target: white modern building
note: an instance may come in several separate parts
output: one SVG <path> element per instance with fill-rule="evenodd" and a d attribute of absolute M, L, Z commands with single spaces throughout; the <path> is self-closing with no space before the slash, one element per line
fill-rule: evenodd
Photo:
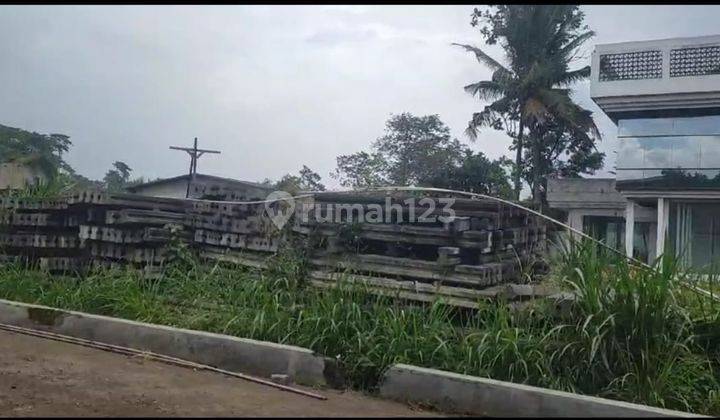
<path fill-rule="evenodd" d="M 675 252 L 687 267 L 701 267 L 720 259 L 720 35 L 700 37 L 597 45 L 592 56 L 591 97 L 616 124 L 618 140 L 615 188 L 625 201 L 624 245 L 628 255 L 637 255 L 636 229 L 655 229 L 652 254 L 659 255 L 665 252 Z M 649 214 L 652 221 L 649 226 L 643 226 Z"/>

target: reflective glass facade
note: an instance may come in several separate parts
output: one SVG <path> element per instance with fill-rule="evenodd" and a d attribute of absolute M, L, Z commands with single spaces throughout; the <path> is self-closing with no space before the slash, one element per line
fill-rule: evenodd
<path fill-rule="evenodd" d="M 687 189 L 720 188 L 720 116 L 704 116 L 681 118 L 650 118 L 618 120 L 618 130 L 617 186 L 622 189 Z"/>
<path fill-rule="evenodd" d="M 671 207 L 668 232 L 673 239 L 672 245 L 682 264 L 686 267 L 692 267 L 697 269 L 720 263 L 720 203 L 698 203 L 674 201 Z"/>

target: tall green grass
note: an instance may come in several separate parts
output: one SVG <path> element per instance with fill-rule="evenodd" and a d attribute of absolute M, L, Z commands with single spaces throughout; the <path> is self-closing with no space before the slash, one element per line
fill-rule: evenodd
<path fill-rule="evenodd" d="M 53 277 L 43 272 L 16 265 L 0 266 L 0 297 L 139 320 L 302 346 L 338 360 L 353 388 L 373 389 L 385 369 L 393 363 L 404 363 L 700 413 L 720 414 L 718 363 L 718 312 L 715 304 L 680 287 L 681 274 L 672 258 L 660 259 L 653 270 L 635 268 L 620 257 L 590 243 L 573 244 L 553 265 L 552 281 L 577 295 L 575 300 L 558 305 L 555 301 L 539 301 L 523 310 L 514 310 L 502 302 L 483 302 L 477 311 L 457 310 L 438 301 L 433 304 L 411 304 L 394 298 L 373 296 L 361 287 L 344 284 L 328 291 L 305 286 L 303 262 L 291 255 L 280 257 L 270 270 L 260 271 L 237 267 L 201 264 L 184 251 L 159 279 L 150 280 L 133 270 L 96 270 L 79 277 Z"/>
<path fill-rule="evenodd" d="M 569 363 L 559 363 L 561 376 L 576 377 L 575 387 L 579 391 L 629 401 L 685 409 L 717 412 L 719 400 L 711 392 L 719 386 L 714 356 L 708 354 L 697 339 L 692 305 L 688 305 L 689 293 L 681 284 L 690 280 L 691 273 L 680 271 L 677 261 L 669 255 L 659 259 L 648 268 L 631 265 L 627 260 L 610 251 L 588 242 L 574 245 L 559 265 L 561 281 L 577 294 L 577 299 L 563 323 L 565 347 L 558 356 Z"/>
<path fill-rule="evenodd" d="M 58 174 L 55 178 L 37 183 L 27 185 L 20 189 L 4 190 L 0 190 L 0 197 L 4 196 L 16 198 L 42 200 L 45 199 L 53 199 L 73 191 L 77 186 L 77 182 L 74 182 L 70 176 L 66 174 Z"/>

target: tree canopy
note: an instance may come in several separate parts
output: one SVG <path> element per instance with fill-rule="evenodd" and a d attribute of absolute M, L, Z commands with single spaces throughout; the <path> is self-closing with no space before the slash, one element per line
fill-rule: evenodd
<path fill-rule="evenodd" d="M 127 164 L 121 161 L 117 161 L 112 164 L 112 168 L 107 171 L 103 179 L 104 187 L 109 191 L 115 192 L 124 190 L 129 185 L 130 177 L 132 170 Z"/>
<path fill-rule="evenodd" d="M 41 134 L 7 126 L 0 125 L 0 162 L 17 162 L 43 172 L 49 179 L 49 183 L 58 191 L 68 191 L 74 189 L 97 188 L 105 188 L 111 191 L 121 191 L 128 186 L 143 182 L 144 178 L 130 179 L 132 170 L 126 163 L 119 161 L 114 162 L 112 167 L 105 175 L 102 181 L 95 181 L 77 173 L 63 158 L 63 154 L 69 152 L 72 143 L 67 135 L 59 134 Z"/>
<path fill-rule="evenodd" d="M 467 148 L 463 150 L 463 157 L 459 165 L 450 167 L 445 170 L 437 172 L 433 177 L 426 180 L 427 186 L 465 191 L 509 199 L 513 197 L 513 191 L 507 175 L 505 167 L 511 162 L 505 158 L 490 160 L 481 152 L 475 153 Z"/>
<path fill-rule="evenodd" d="M 63 159 L 62 154 L 67 152 L 72 144 L 68 136 L 61 134 L 41 134 L 7 126 L 0 125 L 0 162 L 17 162 L 41 171 L 49 178 L 55 178 L 61 170 L 72 172 L 72 168 Z"/>
<path fill-rule="evenodd" d="M 385 134 L 376 140 L 373 144 L 374 150 L 381 156 L 385 163 L 385 177 L 389 183 L 397 185 L 418 185 L 433 177 L 438 169 L 452 167 L 458 165 L 462 158 L 462 147 L 459 141 L 451 137 L 449 128 L 440 119 L 438 115 L 416 116 L 409 113 L 402 113 L 391 117 L 386 123 Z"/>
<path fill-rule="evenodd" d="M 304 164 L 297 175 L 287 174 L 280 179 L 274 186 L 277 190 L 280 190 L 295 194 L 301 191 L 324 191 L 325 187 L 321 181 L 321 176 Z"/>
<path fill-rule="evenodd" d="M 335 172 L 331 174 L 331 177 L 336 178 L 342 186 L 358 189 L 387 185 L 388 183 L 385 177 L 387 172 L 387 163 L 383 155 L 377 152 L 369 153 L 363 151 L 348 155 L 341 155 L 336 158 L 337 166 Z"/>
<path fill-rule="evenodd" d="M 511 190 L 504 168 L 507 164 L 506 160 L 491 161 L 483 153 L 475 153 L 455 139 L 451 137 L 449 128 L 443 123 L 437 115 L 417 116 L 407 113 L 391 116 L 386 125 L 385 133 L 372 143 L 370 152 L 362 151 L 349 155 L 337 156 L 337 168 L 331 176 L 339 180 L 340 184 L 347 187 L 360 188 L 394 185 L 410 185 L 457 189 L 468 191 L 508 196 Z"/>

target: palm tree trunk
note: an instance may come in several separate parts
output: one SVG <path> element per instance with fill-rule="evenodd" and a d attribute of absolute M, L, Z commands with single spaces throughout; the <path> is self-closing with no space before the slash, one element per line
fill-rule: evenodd
<path fill-rule="evenodd" d="M 532 172 L 532 189 L 533 201 L 539 211 L 542 211 L 542 199 L 540 190 L 541 184 L 541 178 L 540 174 L 541 170 L 541 162 L 542 158 L 541 156 L 540 139 L 536 136 L 532 136 L 534 141 L 532 143 L 532 159 L 533 163 Z"/>
<path fill-rule="evenodd" d="M 516 167 L 514 178 L 515 199 L 518 201 L 520 200 L 520 195 L 522 187 L 521 176 L 522 153 L 523 149 L 523 136 L 524 126 L 522 116 L 521 116 L 518 129 L 516 159 L 515 161 Z"/>

